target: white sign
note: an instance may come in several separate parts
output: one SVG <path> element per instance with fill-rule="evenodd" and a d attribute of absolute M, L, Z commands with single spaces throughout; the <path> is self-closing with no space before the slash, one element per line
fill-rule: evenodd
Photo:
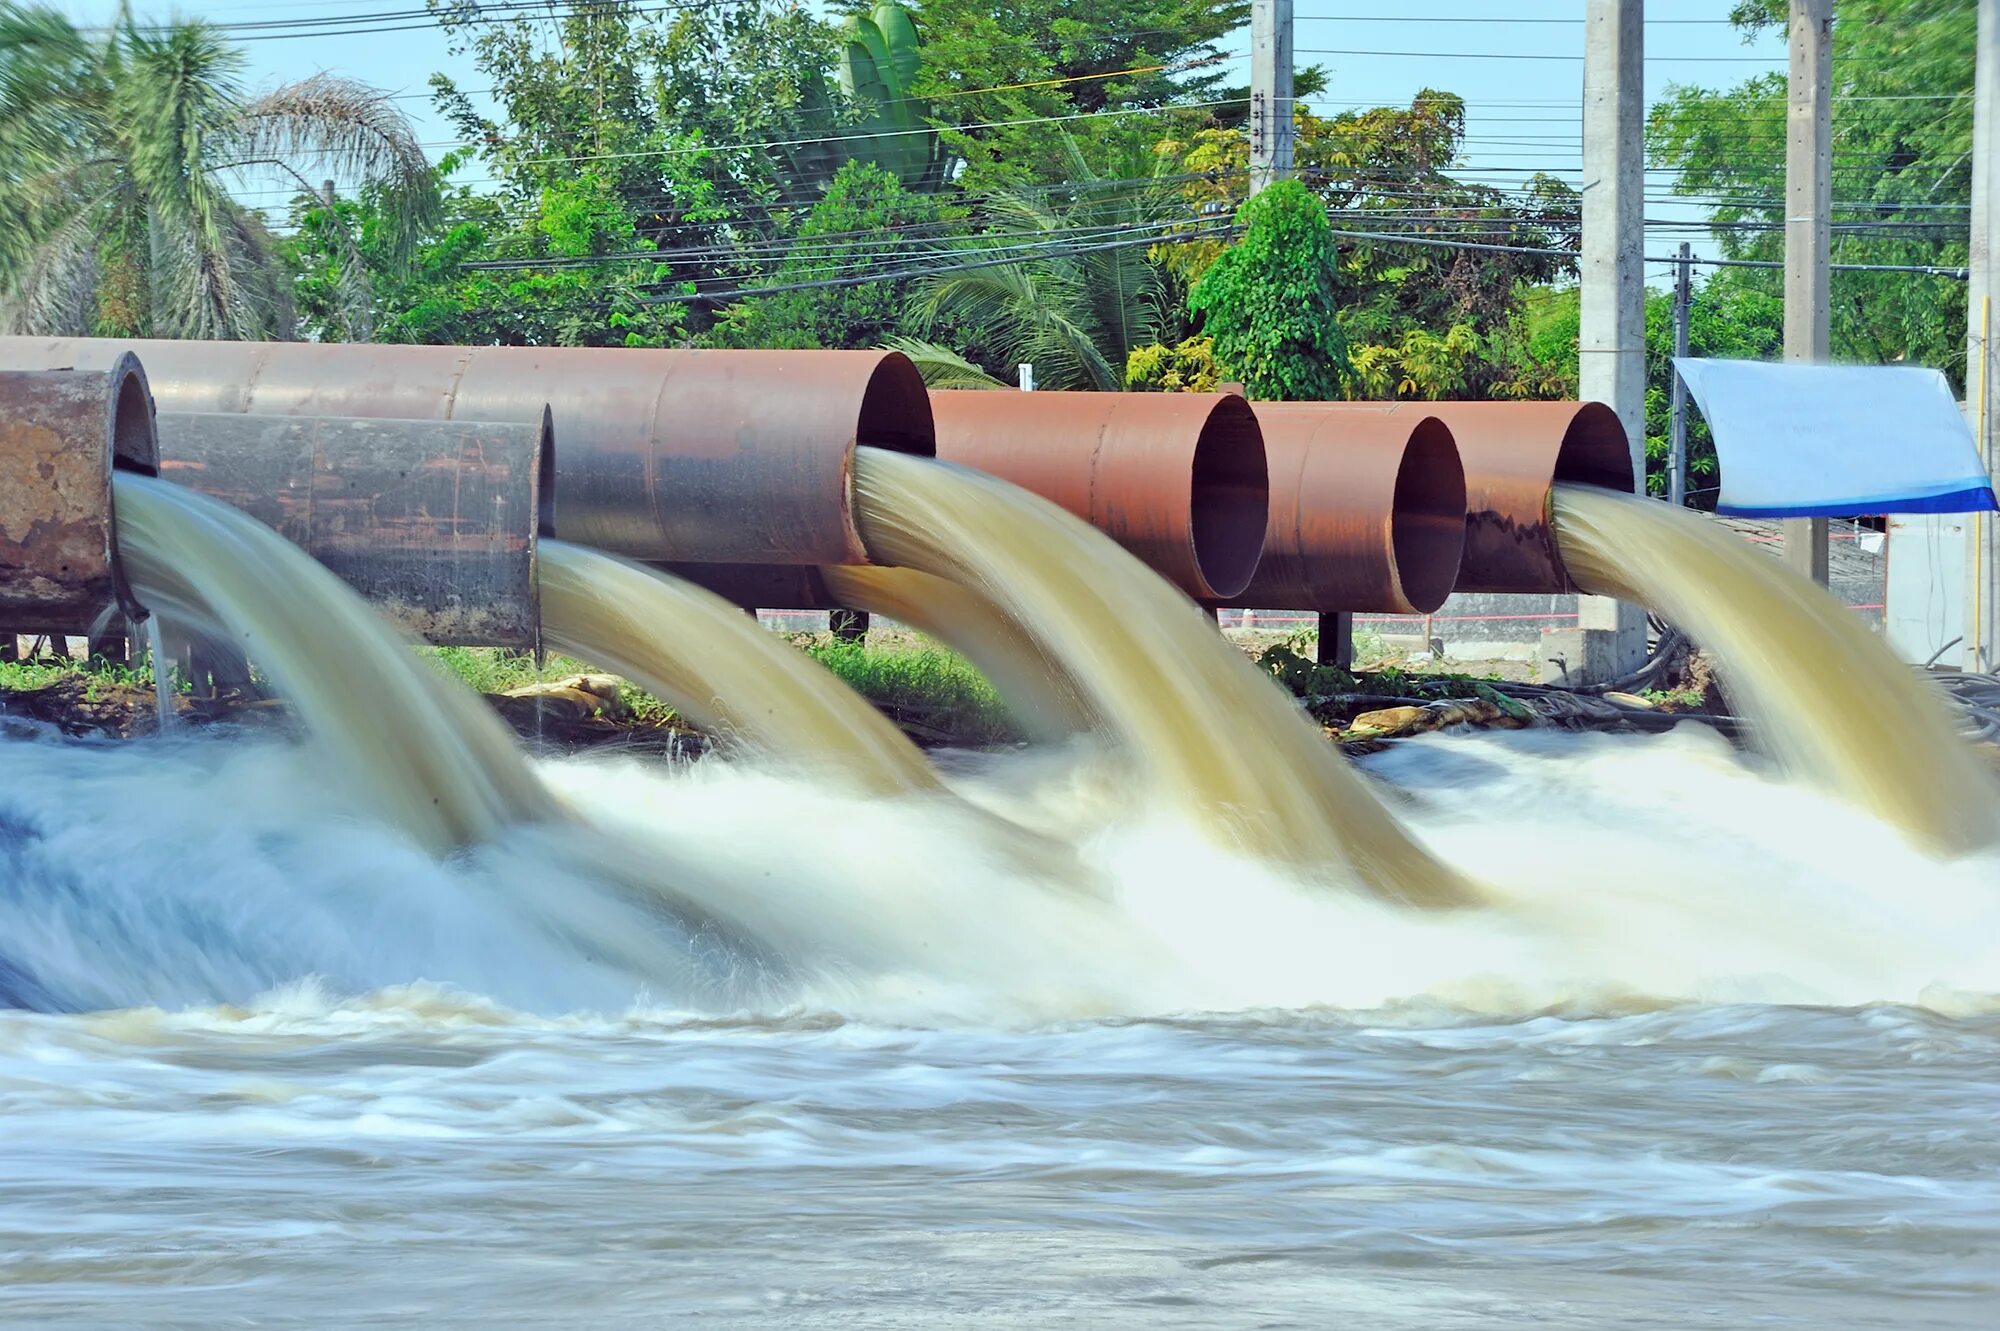
<path fill-rule="evenodd" d="M 1674 363 L 1712 430 L 1723 478 L 1717 512 L 1733 516 L 1799 517 L 1992 511 L 1999 507 L 1966 422 L 1942 373 L 1926 368 L 1829 366 L 1679 358 Z"/>

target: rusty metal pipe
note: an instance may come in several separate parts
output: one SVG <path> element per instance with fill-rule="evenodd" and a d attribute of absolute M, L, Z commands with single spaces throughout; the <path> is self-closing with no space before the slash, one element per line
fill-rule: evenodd
<path fill-rule="evenodd" d="M 146 357 L 160 404 L 168 411 L 493 422 L 532 422 L 548 405 L 563 437 L 555 469 L 553 535 L 641 559 L 796 564 L 866 562 L 849 506 L 853 450 L 860 443 L 928 456 L 935 452 L 929 401 L 914 365 L 896 352 L 808 352 L 347 345 L 0 338 L 0 367 L 102 366 L 125 348 Z"/>
<path fill-rule="evenodd" d="M 94 371 L 50 370 L 0 373 L 0 622 L 11 639 L 14 624 L 33 631 L 99 633 L 120 610 L 133 621 L 143 620 L 146 612 L 134 600 L 119 559 L 112 480 L 114 468 L 156 474 L 159 464 L 152 401 L 144 371 L 132 355 L 120 353 Z"/>
<path fill-rule="evenodd" d="M 532 424 L 161 412 L 158 421 L 161 476 L 241 509 L 305 550 L 404 630 L 439 645 L 494 645 L 537 651 L 540 640 L 535 552 L 554 458 L 549 412 Z"/>
<path fill-rule="evenodd" d="M 1586 484 L 1630 492 L 1635 481 L 1625 432 L 1614 411 L 1599 402 L 1498 402 L 1338 403 L 1316 404 L 1330 411 L 1350 414 L 1399 413 L 1406 419 L 1434 416 L 1451 429 L 1464 469 L 1467 509 L 1464 553 L 1455 590 L 1463 592 L 1552 594 L 1578 591 L 1562 563 L 1550 517 L 1551 490 L 1556 483 Z"/>
<path fill-rule="evenodd" d="M 938 457 L 989 472 L 1050 500 L 1106 532 L 1142 561 L 1200 601 L 1233 598 L 1250 582 L 1262 551 L 1270 497 L 1264 444 L 1256 417 L 1245 400 L 1232 394 L 941 391 L 931 393 Z"/>
<path fill-rule="evenodd" d="M 1331 411 L 1317 403 L 1256 403 L 1254 407 L 1271 467 L 1269 534 L 1256 575 L 1235 603 L 1322 612 L 1359 611 L 1418 614 L 1434 611 L 1452 591 L 1465 542 L 1466 482 L 1452 434 L 1438 419 L 1385 408 Z"/>

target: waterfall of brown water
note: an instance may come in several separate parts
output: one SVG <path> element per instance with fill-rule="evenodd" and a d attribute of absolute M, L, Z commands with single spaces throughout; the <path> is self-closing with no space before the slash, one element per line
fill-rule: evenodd
<path fill-rule="evenodd" d="M 1736 704 L 1755 726 L 1758 741 L 1787 771 L 1824 787 L 1905 830 L 1912 839 L 1937 853 L 1961 853 L 2000 840 L 2000 789 L 1973 749 L 1955 734 L 1945 708 L 1913 670 L 1897 660 L 1856 615 L 1823 590 L 1712 522 L 1649 499 L 1588 487 L 1558 486 L 1552 507 L 1564 563 L 1579 586 L 1646 606 L 1679 625 L 1716 655 Z"/>
<path fill-rule="evenodd" d="M 857 451 L 854 511 L 864 542 L 875 557 L 966 585 L 1001 609 L 1087 693 L 1086 702 L 1117 740 L 1137 757 L 1159 792 L 1247 851 L 1314 869 L 1344 867 L 1383 896 L 1425 906 L 1464 905 L 1476 900 L 1477 890 L 1415 842 L 1313 724 L 1186 598 L 1099 531 L 1036 495 L 969 469 L 865 447 Z"/>
<path fill-rule="evenodd" d="M 745 749 L 800 766 L 834 766 L 873 794 L 909 794 L 943 789 L 927 759 L 901 731 L 841 681 L 719 596 L 676 577 L 585 547 L 547 539 L 540 544 L 540 576 L 545 639 L 559 649 L 622 674 L 667 701 L 697 727 Z"/>
<path fill-rule="evenodd" d="M 364 601 L 309 556 L 249 516 L 188 489 L 121 471 L 113 480 L 122 561 L 141 603 L 170 617 L 208 625 L 235 642 L 275 680 L 345 786 L 436 854 L 494 838 L 506 825 L 549 817 L 553 804 L 504 727 L 479 699 L 432 672 Z"/>
<path fill-rule="evenodd" d="M 1020 627 L 988 599 L 967 586 L 912 569 L 880 566 L 824 566 L 820 571 L 827 588 L 847 607 L 889 618 L 919 630 L 965 656 L 995 688 L 1025 731 L 1035 740 L 1054 741 L 1093 729 L 1093 720 L 1075 686 Z"/>

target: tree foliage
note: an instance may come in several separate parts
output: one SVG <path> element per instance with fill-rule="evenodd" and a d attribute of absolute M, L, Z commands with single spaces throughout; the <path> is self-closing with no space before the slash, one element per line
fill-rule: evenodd
<path fill-rule="evenodd" d="M 1835 9 L 1833 162 L 1834 262 L 1957 267 L 1967 262 L 1965 210 L 1970 198 L 1974 5 L 1946 0 L 1840 0 Z M 1727 257 L 1782 259 L 1786 102 L 1785 75 L 1768 73 L 1721 90 L 1676 86 L 1649 114 L 1649 146 L 1656 163 L 1675 171 L 1675 192 L 1709 202 L 1718 246 Z M 1944 368 L 1956 382 L 1962 377 L 1966 290 L 1962 281 L 1900 273 L 1836 272 L 1832 280 L 1831 334 L 1836 357 L 1867 363 L 1909 362 Z M 1732 19 L 1747 32 L 1786 22 L 1786 6 L 1778 0 L 1749 0 L 1736 6 Z M 1775 295 L 1783 281 L 1777 273 L 1751 271 L 1733 281 Z"/>
<path fill-rule="evenodd" d="M 1219 254 L 1189 294 L 1189 307 L 1202 318 L 1202 331 L 1213 339 L 1217 361 L 1255 397 L 1270 400 L 1324 400 L 1338 397 L 1349 370 L 1345 342 L 1338 323 L 1339 274 L 1327 214 L 1314 194 L 1298 181 L 1278 181 L 1242 205 L 1238 215 L 1242 238 Z"/>
<path fill-rule="evenodd" d="M 375 181 L 384 259 L 399 262 L 436 212 L 435 180 L 404 118 L 382 96 L 345 80 L 322 74 L 253 98 L 241 86 L 242 57 L 205 23 L 179 21 L 160 27 L 138 25 L 127 12 L 102 36 L 78 28 L 53 7 L 0 3 L 0 321 L 17 332 L 221 338 L 290 336 L 289 288 L 267 230 L 225 188 L 233 172 L 274 171 L 310 189 L 324 172 Z"/>

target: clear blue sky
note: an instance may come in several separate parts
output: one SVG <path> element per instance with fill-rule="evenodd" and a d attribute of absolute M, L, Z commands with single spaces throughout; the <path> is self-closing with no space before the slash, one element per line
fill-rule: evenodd
<path fill-rule="evenodd" d="M 1462 175 L 1496 184 L 1515 184 L 1537 168 L 1576 181 L 1580 162 L 1582 0 L 1296 0 L 1298 62 L 1325 66 L 1332 78 L 1319 112 L 1407 102 L 1426 85 L 1457 93 L 1468 102 L 1468 143 Z M 468 90 L 484 86 L 468 60 L 453 55 L 443 33 L 415 19 L 383 19 L 384 32 L 244 41 L 254 84 L 268 86 L 324 71 L 352 76 L 399 95 L 434 156 L 451 146 L 451 129 L 432 109 L 425 84 L 433 71 L 446 71 Z M 1761 71 L 1784 68 L 1783 36 L 1768 34 L 1748 47 L 1725 21 L 1733 0 L 1654 0 L 1648 7 L 1646 92 L 1650 103 L 1675 82 L 1722 87 Z M 138 0 L 134 8 L 142 19 L 181 13 L 225 24 L 422 10 L 422 0 L 215 0 L 153 6 Z M 104 23 L 117 11 L 117 0 L 64 0 L 61 6 L 81 23 Z M 1658 176 L 1647 216 L 1693 220 L 1699 212 L 1665 200 L 1665 180 Z M 1235 79 L 1247 83 L 1247 37 L 1236 45 Z M 1650 252 L 1665 253 L 1678 235 L 1654 240 Z"/>

